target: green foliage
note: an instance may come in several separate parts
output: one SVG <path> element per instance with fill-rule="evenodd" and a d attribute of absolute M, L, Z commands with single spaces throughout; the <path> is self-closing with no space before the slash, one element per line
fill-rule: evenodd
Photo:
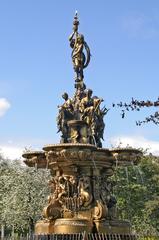
<path fill-rule="evenodd" d="M 114 180 L 117 184 L 114 189 L 114 193 L 118 200 L 119 217 L 123 219 L 129 219 L 133 225 L 135 231 L 142 234 L 148 233 L 154 234 L 159 233 L 159 159 L 151 155 L 143 157 L 139 165 L 137 166 L 132 165 L 128 167 L 118 168 L 114 177 L 113 176 Z"/>
<path fill-rule="evenodd" d="M 19 161 L 11 161 L 4 159 L 0 156 L 0 215 L 0 225 L 4 224 L 8 227 L 14 227 L 15 230 L 21 232 L 30 230 L 32 231 L 35 221 L 40 218 L 42 210 L 45 204 L 47 196 L 49 193 L 47 186 L 47 182 L 49 178 L 49 174 L 47 170 L 36 170 L 33 168 L 29 168 L 25 166 Z"/>

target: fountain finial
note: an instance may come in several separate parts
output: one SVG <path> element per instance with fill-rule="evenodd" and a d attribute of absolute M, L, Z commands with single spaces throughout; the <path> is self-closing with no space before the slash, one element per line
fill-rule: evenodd
<path fill-rule="evenodd" d="M 75 73 L 75 80 L 77 84 L 75 85 L 78 86 L 83 86 L 83 80 L 84 78 L 83 69 L 87 67 L 90 61 L 90 56 L 91 56 L 89 47 L 85 41 L 84 39 L 84 35 L 83 34 L 79 34 L 78 31 L 79 21 L 77 11 L 75 13 L 73 24 L 73 32 L 70 36 L 69 39 L 71 48 L 73 49 L 71 54 L 73 66 Z M 85 51 L 87 53 L 84 53 L 84 49 Z"/>
<path fill-rule="evenodd" d="M 73 23 L 73 30 L 74 32 L 78 32 L 79 21 L 78 18 L 78 12 L 76 9 Z"/>

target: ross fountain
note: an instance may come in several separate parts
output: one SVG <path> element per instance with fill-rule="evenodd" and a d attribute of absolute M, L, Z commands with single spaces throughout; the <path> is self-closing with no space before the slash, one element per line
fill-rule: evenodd
<path fill-rule="evenodd" d="M 142 154 L 139 150 L 131 148 L 124 148 L 110 149 L 102 148 L 102 144 L 103 134 L 105 126 L 104 121 L 104 117 L 108 111 L 105 106 L 101 107 L 103 99 L 93 95 L 93 91 L 86 88 L 84 81 L 84 75 L 83 71 L 89 64 L 91 55 L 89 47 L 86 42 L 84 36 L 78 32 L 79 20 L 76 12 L 73 23 L 73 32 L 69 38 L 71 49 L 72 47 L 72 61 L 75 74 L 75 92 L 73 97 L 70 99 L 67 93 L 63 94 L 64 103 L 59 107 L 59 111 L 57 119 L 58 132 L 61 132 L 61 140 L 59 144 L 52 144 L 44 146 L 42 151 L 30 151 L 23 154 L 25 164 L 31 167 L 46 168 L 50 169 L 52 177 L 49 183 L 51 193 L 48 199 L 48 203 L 43 210 L 43 219 L 38 221 L 35 226 L 35 234 L 76 234 L 81 233 L 92 234 L 96 233 L 103 234 L 131 234 L 131 225 L 129 221 L 125 220 L 120 220 L 117 218 L 116 199 L 112 194 L 112 185 L 109 179 L 113 174 L 116 166 L 126 166 L 138 163 Z"/>

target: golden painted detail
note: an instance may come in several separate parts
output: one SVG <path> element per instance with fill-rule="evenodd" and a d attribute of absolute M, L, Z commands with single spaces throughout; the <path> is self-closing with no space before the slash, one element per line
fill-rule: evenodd
<path fill-rule="evenodd" d="M 104 122 L 104 116 L 107 114 L 108 110 L 105 106 L 101 107 L 103 99 L 93 95 L 93 91 L 90 89 L 86 89 L 86 86 L 84 82 L 84 76 L 83 71 L 88 65 L 90 61 L 90 56 L 91 56 L 89 47 L 86 42 L 83 35 L 78 33 L 78 27 L 79 23 L 78 18 L 76 13 L 73 24 L 73 32 L 69 38 L 71 49 L 72 47 L 72 61 L 75 73 L 75 88 L 76 90 L 73 97 L 71 99 L 66 92 L 61 95 L 64 100 L 62 105 L 58 106 L 59 110 L 57 121 L 58 132 L 61 132 L 61 143 L 89 143 L 101 148 L 102 147 L 102 143 L 105 125 Z"/>
<path fill-rule="evenodd" d="M 69 98 L 68 94 L 66 93 L 63 94 L 62 97 L 64 99 L 64 103 L 60 106 L 58 106 L 59 112 L 57 119 L 57 123 L 58 131 L 62 133 L 61 138 L 61 143 L 80 143 L 93 144 L 98 147 L 102 147 L 101 139 L 103 139 L 104 130 L 105 126 L 104 121 L 104 117 L 108 111 L 105 106 L 101 108 L 102 99 L 96 96 L 93 96 L 93 91 L 89 89 L 86 89 L 86 86 L 76 90 L 75 94 L 74 94 L 73 98 Z"/>
<path fill-rule="evenodd" d="M 141 156 L 141 151 L 134 149 L 113 149 L 113 150 L 98 148 L 96 146 L 88 144 L 72 144 L 66 143 L 68 144 L 60 144 L 48 145 L 43 148 L 44 152 L 29 152 L 22 155 L 26 158 L 25 163 L 29 166 L 36 166 L 39 168 L 47 166 L 50 169 L 53 176 L 49 183 L 51 193 L 48 199 L 48 204 L 43 211 L 44 220 L 36 224 L 36 234 L 45 233 L 73 233 L 83 231 L 92 231 L 92 226 L 80 226 L 80 223 L 69 228 L 72 223 L 69 219 L 79 219 L 86 220 L 90 223 L 94 223 L 96 227 L 96 231 L 107 233 L 130 233 L 130 224 L 127 222 L 120 222 L 117 218 L 116 200 L 112 193 L 112 184 L 109 180 L 109 176 L 113 175 L 113 168 L 117 165 L 127 165 L 138 162 Z M 60 223 L 57 222 L 56 229 L 54 223 L 59 219 L 63 219 L 67 220 L 67 224 L 65 223 L 61 228 Z"/>
<path fill-rule="evenodd" d="M 23 158 L 25 158 L 24 163 L 30 167 L 35 167 L 37 166 L 39 168 L 46 168 L 47 165 L 45 153 L 42 151 L 29 151 L 22 154 Z"/>
<path fill-rule="evenodd" d="M 62 105 L 58 106 L 59 110 L 57 120 L 58 132 L 61 132 L 61 144 L 57 144 L 44 146 L 43 151 L 30 151 L 23 154 L 26 163 L 29 167 L 46 168 L 50 169 L 52 177 L 49 182 L 50 190 L 50 196 L 48 196 L 48 203 L 43 210 L 43 220 L 37 222 L 35 229 L 35 234 L 50 234 L 55 233 L 59 234 L 66 233 L 64 234 L 80 233 L 84 232 L 89 233 L 93 232 L 110 233 L 130 233 L 130 226 L 128 222 L 121 221 L 117 220 L 116 205 L 117 201 L 112 192 L 113 185 L 108 178 L 113 175 L 114 170 L 114 166 L 129 165 L 133 163 L 137 164 L 141 156 L 141 151 L 134 149 L 115 149 L 111 150 L 102 148 L 102 143 L 105 125 L 104 118 L 108 111 L 105 106 L 101 107 L 103 99 L 93 95 L 92 89 L 87 89 L 84 83 L 84 76 L 83 71 L 88 65 L 90 61 L 90 50 L 85 40 L 83 35 L 78 33 L 78 29 L 79 21 L 76 13 L 73 24 L 73 32 L 69 39 L 72 50 L 72 61 L 75 73 L 75 91 L 74 95 L 71 99 L 66 92 L 62 96 L 64 101 Z"/>
<path fill-rule="evenodd" d="M 35 234 L 39 235 L 44 234 L 50 234 L 54 233 L 54 225 L 55 221 L 45 220 L 42 220 L 38 221 L 35 225 Z"/>
<path fill-rule="evenodd" d="M 36 161 L 37 167 L 46 166 L 50 169 L 53 175 L 49 183 L 51 193 L 48 199 L 48 206 L 45 207 L 43 211 L 43 215 L 45 219 L 45 223 L 40 223 L 40 227 L 44 232 L 43 224 L 45 225 L 45 230 L 54 232 L 53 223 L 60 218 L 68 220 L 77 218 L 84 219 L 88 221 L 95 222 L 97 226 L 95 227 L 101 232 L 107 232 L 110 228 L 112 232 L 118 232 L 119 230 L 117 226 L 106 227 L 107 223 L 110 221 L 117 222 L 116 200 L 112 193 L 112 185 L 108 178 L 113 174 L 113 168 L 117 163 L 121 165 L 126 163 L 127 165 L 131 164 L 132 159 L 136 161 L 141 156 L 141 152 L 135 149 L 121 149 L 123 150 L 115 149 L 111 150 L 98 148 L 93 145 L 87 144 L 66 144 L 60 144 L 48 145 L 43 148 L 45 152 L 29 152 L 24 154 L 26 164 L 33 166 Z M 68 230 L 69 223 L 67 223 L 62 231 L 66 233 L 71 231 L 75 232 L 77 229 Z M 126 225 L 120 226 L 120 230 L 125 228 L 125 232 L 130 232 L 130 226 Z M 60 225 L 56 230 L 56 232 L 60 233 Z M 83 231 L 78 224 L 78 232 Z M 40 230 L 36 230 L 40 235 Z M 37 226 L 36 229 L 40 229 Z M 105 227 L 107 231 L 104 231 Z"/>
<path fill-rule="evenodd" d="M 47 218 L 48 219 L 56 219 L 62 217 L 61 204 L 60 205 L 59 201 L 53 201 L 55 202 L 48 205 L 48 206 L 43 209 L 43 216 Z"/>
<path fill-rule="evenodd" d="M 84 75 L 83 73 L 83 69 L 87 67 L 90 61 L 90 56 L 91 56 L 89 47 L 86 42 L 83 34 L 79 34 L 78 31 L 79 22 L 78 17 L 76 12 L 73 23 L 73 32 L 70 36 L 69 38 L 70 44 L 71 49 L 72 47 L 72 54 L 71 54 L 73 66 L 75 73 L 75 82 L 81 85 L 83 84 Z M 85 49 L 85 53 L 84 51 Z"/>
<path fill-rule="evenodd" d="M 78 221 L 75 221 L 75 219 L 71 219 L 71 221 L 68 221 L 68 219 L 65 219 L 59 220 L 59 218 L 57 222 L 56 220 L 54 226 L 59 226 L 68 224 L 66 225 L 70 226 L 68 225 L 81 226 L 86 226 L 86 224 L 85 224 L 83 220 L 82 222 L 83 218 L 82 220 L 78 219 Z"/>
<path fill-rule="evenodd" d="M 38 168 L 44 168 L 48 167 L 48 168 L 52 169 L 52 163 L 56 164 L 62 162 L 67 164 L 69 164 L 65 162 L 72 162 L 72 164 L 87 165 L 93 164 L 93 160 L 94 160 L 96 164 L 101 163 L 101 166 L 105 165 L 106 167 L 107 165 L 110 171 L 110 167 L 117 164 L 127 166 L 132 164 L 137 164 L 139 161 L 142 155 L 141 151 L 137 149 L 131 149 L 127 148 L 119 149 L 115 149 L 111 150 L 102 148 L 97 149 L 94 145 L 88 144 L 72 144 L 68 143 L 66 144 L 57 144 L 47 145 L 43 148 L 45 152 L 41 151 L 32 151 L 26 152 L 22 155 L 25 159 L 24 161 L 28 166 L 33 167 L 37 165 Z"/>
<path fill-rule="evenodd" d="M 116 163 L 123 166 L 127 166 L 128 161 L 131 165 L 132 163 L 137 165 L 139 162 L 141 158 L 142 154 L 140 150 L 131 148 L 119 148 L 111 150 L 111 152 L 115 158 L 116 159 Z"/>
<path fill-rule="evenodd" d="M 79 218 L 80 219 L 74 218 L 75 219 L 69 218 L 65 219 L 58 219 L 55 221 L 41 220 L 36 223 L 35 228 L 35 234 L 59 234 L 66 233 L 64 234 L 83 233 L 85 230 L 87 233 L 91 233 L 93 228 L 93 222 L 88 220 Z M 100 220 L 94 220 L 94 224 L 97 232 L 100 234 L 100 233 L 105 234 L 131 234 L 131 226 L 129 222 L 127 221 L 120 220 L 116 221 Z"/>
<path fill-rule="evenodd" d="M 76 218 L 67 218 L 69 219 L 63 218 L 65 219 L 57 219 L 55 222 L 54 229 L 54 233 L 59 234 L 64 233 L 68 234 L 68 233 L 72 234 L 73 233 L 80 233 L 84 232 L 88 233 L 92 232 L 93 225 L 92 221 L 86 219 Z"/>
<path fill-rule="evenodd" d="M 97 232 L 101 233 L 112 234 L 130 234 L 131 232 L 131 225 L 129 221 L 119 220 L 110 220 L 112 221 L 105 220 L 101 221 L 97 220 L 94 221 L 97 231 Z"/>

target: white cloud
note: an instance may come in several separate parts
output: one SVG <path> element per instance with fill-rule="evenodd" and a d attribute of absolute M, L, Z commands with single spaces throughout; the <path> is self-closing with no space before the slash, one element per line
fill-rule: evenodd
<path fill-rule="evenodd" d="M 2 155 L 6 158 L 13 160 L 15 159 L 19 159 L 23 156 L 22 155 L 24 148 L 16 147 L 18 146 L 13 146 L 1 145 L 0 148 L 0 153 L 2 153 Z"/>
<path fill-rule="evenodd" d="M 128 16 L 124 18 L 123 25 L 124 29 L 133 35 L 135 35 L 139 33 L 141 33 L 139 32 L 143 29 L 144 25 L 144 17 L 139 15 L 137 16 Z"/>
<path fill-rule="evenodd" d="M 148 152 L 153 154 L 154 155 L 159 156 L 159 141 L 155 141 L 147 139 L 141 136 L 115 136 L 111 138 L 110 139 L 110 144 L 114 147 L 116 147 L 120 145 L 120 147 L 125 147 L 128 145 L 135 148 L 139 148 L 148 149 Z M 18 159 L 22 158 L 23 150 L 24 152 L 25 147 L 20 144 L 16 145 L 13 144 L 12 141 L 8 141 L 8 145 L 7 142 L 5 145 L 1 144 L 0 145 L 0 153 L 2 153 L 4 157 L 11 159 L 11 160 Z M 32 149 L 30 146 L 29 149 Z"/>
<path fill-rule="evenodd" d="M 47 139 L 32 139 L 18 140 L 13 139 L 15 140 L 10 139 L 6 141 L 0 139 L 0 154 L 1 154 L 6 158 L 13 160 L 22 158 L 22 160 L 23 160 L 22 156 L 23 152 L 27 150 L 32 151 L 36 150 L 38 151 L 42 150 L 42 149 L 45 144 L 49 144 L 51 142 Z"/>
<path fill-rule="evenodd" d="M 10 107 L 11 106 L 7 99 L 3 98 L 0 98 L 0 117 L 2 117 L 7 111 Z"/>
<path fill-rule="evenodd" d="M 140 136 L 120 136 L 116 137 L 112 137 L 110 141 L 113 147 L 117 146 L 126 147 L 128 145 L 135 148 L 139 148 L 148 149 L 148 152 L 153 154 L 155 155 L 159 155 L 159 141 L 156 141 L 150 140 Z"/>
<path fill-rule="evenodd" d="M 132 14 L 123 17 L 122 26 L 125 31 L 132 37 L 137 37 L 137 36 L 146 38 L 147 39 L 151 39 L 159 36 L 159 30 L 158 28 L 159 20 L 155 18 L 156 17 L 152 15 L 150 16 L 146 16 L 140 13 L 141 14 L 134 14 L 136 13 Z"/>

